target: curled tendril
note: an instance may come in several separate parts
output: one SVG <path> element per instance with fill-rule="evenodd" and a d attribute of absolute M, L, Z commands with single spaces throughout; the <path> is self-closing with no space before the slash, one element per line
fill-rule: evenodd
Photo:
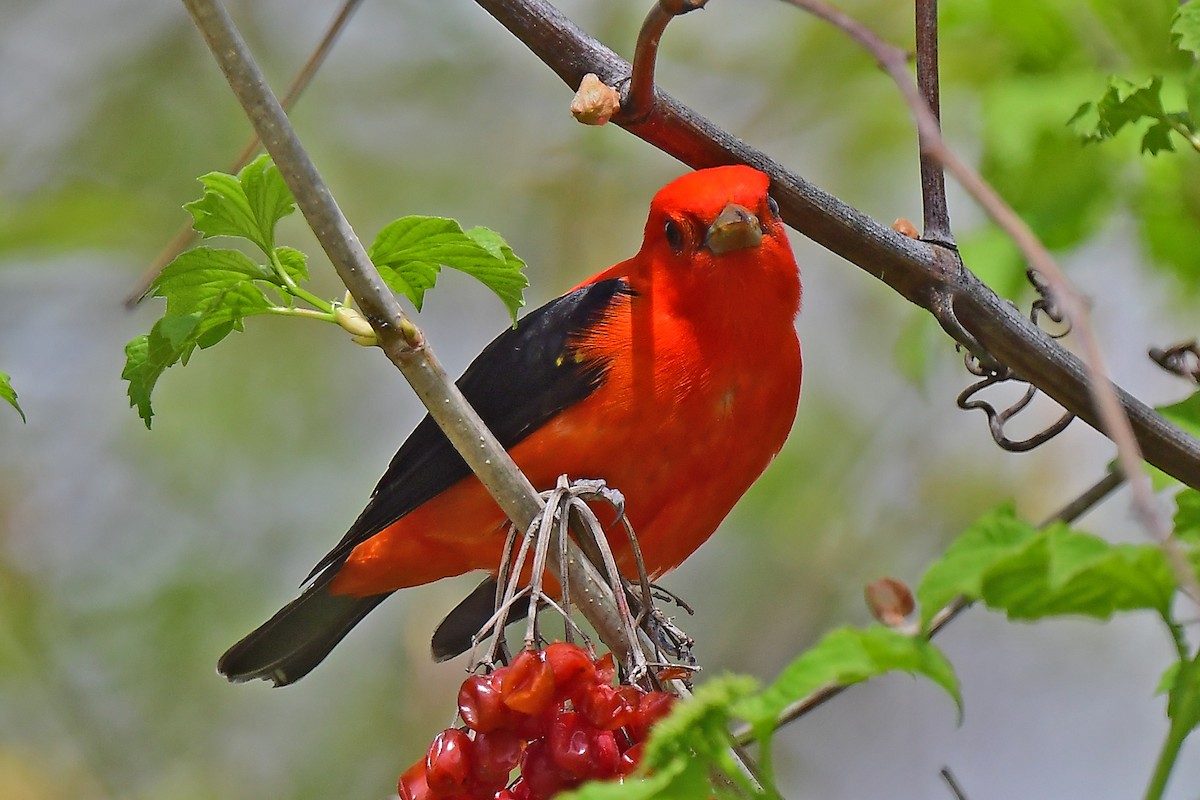
<path fill-rule="evenodd" d="M 956 400 L 958 406 L 964 410 L 980 409 L 987 415 L 989 430 L 995 443 L 1003 449 L 1012 452 L 1028 452 L 1050 440 L 1063 431 L 1074 418 L 1074 414 L 1066 412 L 1054 423 L 1039 433 L 1022 440 L 1011 439 L 1005 433 L 1004 429 L 1007 422 L 1026 408 L 1038 392 L 1037 386 L 1029 385 L 1021 398 L 1006 408 L 999 410 L 987 401 L 973 398 L 977 393 L 991 386 L 1014 379 L 1010 376 L 997 373 L 983 378 L 965 389 Z"/>
<path fill-rule="evenodd" d="M 1028 280 L 1039 296 L 1031 305 L 1030 321 L 1053 338 L 1058 339 L 1067 335 L 1071 330 L 1071 323 L 1052 296 L 1049 286 L 1036 271 L 1027 268 L 1026 275 Z M 1056 331 L 1045 330 L 1041 324 L 1042 316 L 1063 327 Z"/>
<path fill-rule="evenodd" d="M 1200 385 L 1200 346 L 1195 339 L 1173 345 L 1163 349 L 1155 347 L 1149 350 L 1149 356 L 1154 362 L 1167 371 L 1196 383 Z"/>
<path fill-rule="evenodd" d="M 1065 429 L 1076 416 L 1068 410 L 1055 422 L 1040 432 L 1024 439 L 1016 440 L 1009 438 L 1005 432 L 1007 422 L 1027 408 L 1039 391 L 1037 387 L 1016 377 L 1012 370 L 989 355 L 980 356 L 969 350 L 964 357 L 964 365 L 968 372 L 980 378 L 961 392 L 955 401 L 962 410 L 981 410 L 986 414 L 990 434 L 997 445 L 1010 452 L 1028 452 L 1051 440 Z M 1055 339 L 1065 336 L 1071 329 L 1070 321 L 1055 302 L 1046 283 L 1035 270 L 1026 270 L 1027 278 L 1039 296 L 1032 304 L 1029 317 L 1033 324 Z M 984 389 L 1007 382 L 1026 383 L 1026 390 L 1016 402 L 1000 410 L 987 401 L 975 397 Z M 1062 327 L 1056 331 L 1046 331 L 1040 322 L 1044 318 Z"/>

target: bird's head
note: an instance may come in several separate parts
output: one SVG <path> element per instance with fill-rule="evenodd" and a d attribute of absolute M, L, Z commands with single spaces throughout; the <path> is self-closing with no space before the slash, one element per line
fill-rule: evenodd
<path fill-rule="evenodd" d="M 641 255 L 657 274 L 649 277 L 656 283 L 659 275 L 694 298 L 697 292 L 725 295 L 731 300 L 740 295 L 755 302 L 777 302 L 798 310 L 800 288 L 798 272 L 777 206 L 768 193 L 769 179 L 763 172 L 741 165 L 712 168 L 686 174 L 661 189 L 652 200 Z"/>

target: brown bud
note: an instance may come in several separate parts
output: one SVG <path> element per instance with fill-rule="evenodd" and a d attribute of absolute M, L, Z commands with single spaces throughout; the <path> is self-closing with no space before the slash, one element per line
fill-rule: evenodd
<path fill-rule="evenodd" d="M 908 615 L 912 613 L 915 607 L 915 602 L 911 591 L 905 583 L 896 579 L 884 577 L 869 583 L 865 588 L 865 598 L 872 615 L 883 624 L 894 628 L 903 626 Z"/>
<path fill-rule="evenodd" d="M 912 239 L 920 239 L 920 234 L 914 223 L 904 218 L 898 218 L 892 224 L 893 231 L 894 230 L 902 235 Z"/>
<path fill-rule="evenodd" d="M 605 84 L 594 74 L 588 73 L 582 79 L 578 90 L 570 106 L 571 113 L 581 123 L 591 125 L 603 125 L 620 110 L 619 92 Z"/>

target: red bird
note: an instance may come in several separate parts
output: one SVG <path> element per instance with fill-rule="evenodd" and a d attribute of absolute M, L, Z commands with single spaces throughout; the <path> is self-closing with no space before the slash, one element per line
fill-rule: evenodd
<path fill-rule="evenodd" d="M 653 197 L 640 251 L 531 313 L 488 345 L 461 376 L 457 385 L 536 487 L 552 489 L 559 475 L 601 479 L 624 494 L 651 577 L 658 577 L 680 564 L 709 537 L 781 448 L 795 418 L 801 379 L 801 352 L 794 326 L 801 295 L 799 273 L 765 174 L 743 165 L 695 171 L 671 182 Z M 428 416 L 399 449 L 364 510 L 340 542 L 313 570 L 304 593 L 223 655 L 217 668 L 230 680 L 271 679 L 277 686 L 294 682 L 314 668 L 357 622 L 393 591 L 476 570 L 496 571 L 505 537 L 505 516 Z M 448 658 L 465 649 L 471 634 L 490 615 L 493 583 L 487 581 L 444 622 L 434 639 L 434 657 Z M 611 540 L 623 573 L 636 574 L 623 531 Z"/>

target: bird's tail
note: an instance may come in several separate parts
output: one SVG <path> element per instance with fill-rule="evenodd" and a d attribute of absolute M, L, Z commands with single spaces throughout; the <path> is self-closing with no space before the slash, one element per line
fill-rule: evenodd
<path fill-rule="evenodd" d="M 322 576 L 296 599 L 280 610 L 269 620 L 229 649 L 218 661 L 218 671 L 232 682 L 240 682 L 255 679 L 272 680 L 277 687 L 293 683 L 315 668 L 356 624 L 391 593 L 359 597 L 332 594 L 328 590 L 329 579 Z"/>

